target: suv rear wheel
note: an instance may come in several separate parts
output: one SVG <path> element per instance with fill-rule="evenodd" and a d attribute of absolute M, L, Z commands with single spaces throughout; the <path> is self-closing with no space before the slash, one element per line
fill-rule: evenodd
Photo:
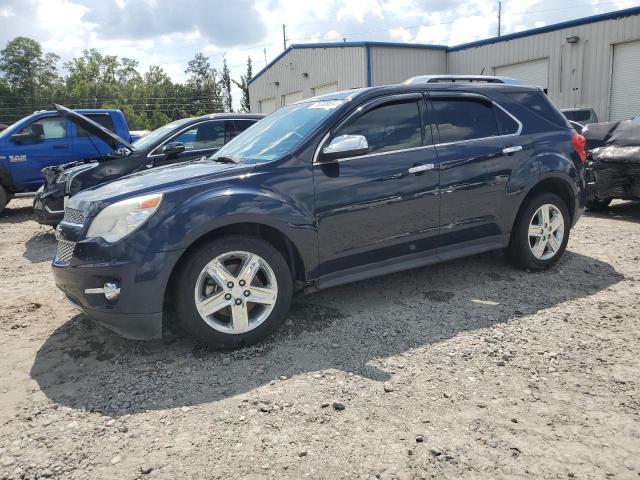
<path fill-rule="evenodd" d="M 176 309 L 180 323 L 195 336 L 218 348 L 234 348 L 255 343 L 263 339 L 275 331 L 286 317 L 290 307 L 293 291 L 293 281 L 291 272 L 284 258 L 272 245 L 257 238 L 238 236 L 228 236 L 205 243 L 188 257 L 178 276 L 176 298 L 177 302 Z"/>
<path fill-rule="evenodd" d="M 512 232 L 508 252 L 511 261 L 522 268 L 533 269 L 537 270 L 547 268 L 559 260 L 566 248 L 569 236 L 570 226 L 570 219 L 567 207 L 562 199 L 553 193 L 543 192 L 531 197 L 522 208 Z"/>

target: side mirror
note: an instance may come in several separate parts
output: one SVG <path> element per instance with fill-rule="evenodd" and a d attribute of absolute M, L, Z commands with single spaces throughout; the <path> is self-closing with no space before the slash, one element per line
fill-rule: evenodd
<path fill-rule="evenodd" d="M 163 149 L 163 153 L 170 155 L 173 155 L 181 153 L 185 151 L 186 149 L 185 145 L 181 142 L 169 142 L 169 143 L 165 145 Z"/>
<path fill-rule="evenodd" d="M 32 141 L 37 139 L 36 135 L 31 131 L 26 131 L 28 132 L 24 132 L 16 134 L 11 135 L 11 141 L 17 144 L 20 144 L 27 141 Z"/>
<path fill-rule="evenodd" d="M 362 155 L 369 153 L 369 147 L 366 137 L 359 135 L 343 135 L 333 138 L 329 145 L 322 150 L 321 160 L 334 160 Z"/>

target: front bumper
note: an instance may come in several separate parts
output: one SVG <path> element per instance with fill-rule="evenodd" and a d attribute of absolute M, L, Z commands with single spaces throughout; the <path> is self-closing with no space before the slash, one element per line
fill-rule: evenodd
<path fill-rule="evenodd" d="M 181 252 L 140 253 L 133 249 L 124 241 L 111 245 L 99 240 L 85 240 L 76 244 L 71 258 L 62 261 L 57 254 L 52 266 L 56 284 L 72 304 L 90 318 L 125 338 L 140 340 L 156 339 L 162 336 L 163 305 L 165 289 L 171 272 Z M 90 293 L 103 287 L 106 282 L 117 284 L 120 289 L 120 295 L 115 300 L 108 300 L 103 293 Z"/>
<path fill-rule="evenodd" d="M 35 215 L 38 222 L 44 225 L 56 226 L 64 218 L 64 191 L 62 187 L 61 191 L 57 191 L 60 189 L 54 189 L 54 191 L 50 191 L 47 189 L 38 190 L 35 196 L 33 206 Z"/>

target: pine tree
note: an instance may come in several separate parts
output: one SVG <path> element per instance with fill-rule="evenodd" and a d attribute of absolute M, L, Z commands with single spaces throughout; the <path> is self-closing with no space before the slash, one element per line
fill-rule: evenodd
<path fill-rule="evenodd" d="M 223 67 L 221 80 L 224 98 L 223 100 L 224 102 L 225 110 L 229 112 L 233 112 L 233 108 L 231 88 L 232 84 L 230 76 L 230 72 L 226 58 L 223 58 Z"/>

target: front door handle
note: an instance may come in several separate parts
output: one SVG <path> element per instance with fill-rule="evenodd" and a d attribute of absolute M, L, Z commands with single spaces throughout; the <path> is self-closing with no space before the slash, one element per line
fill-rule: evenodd
<path fill-rule="evenodd" d="M 518 152 L 523 150 L 523 147 L 520 145 L 516 146 L 513 146 L 507 147 L 502 150 L 502 153 L 506 155 L 513 153 Z"/>
<path fill-rule="evenodd" d="M 432 163 L 430 164 L 417 165 L 410 168 L 408 170 L 409 173 L 414 174 L 430 170 L 433 170 L 436 166 Z"/>
<path fill-rule="evenodd" d="M 66 144 L 54 144 L 53 147 L 55 149 L 65 149 L 69 146 Z"/>

